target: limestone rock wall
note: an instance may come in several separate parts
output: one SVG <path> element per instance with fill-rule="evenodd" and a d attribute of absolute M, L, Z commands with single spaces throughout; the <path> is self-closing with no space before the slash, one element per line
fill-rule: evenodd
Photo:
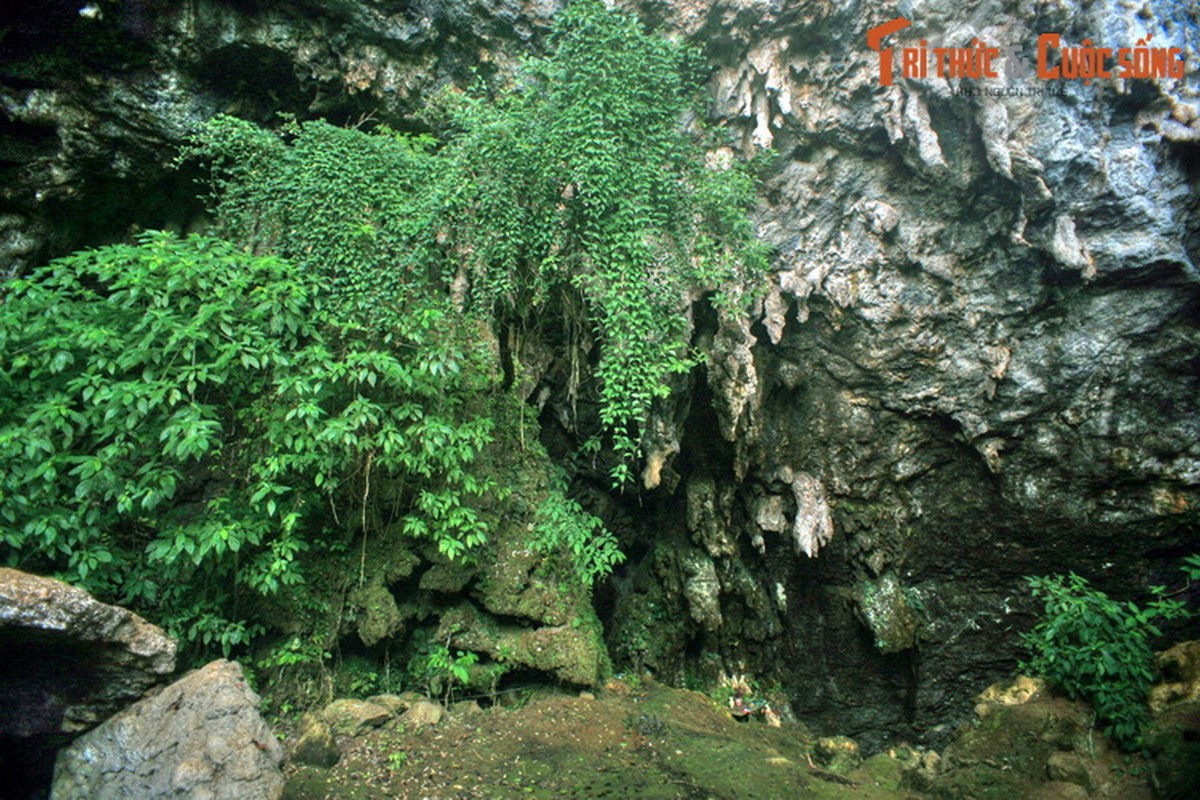
<path fill-rule="evenodd" d="M 669 628 L 638 656 L 683 680 L 698 663 L 688 653 L 722 654 L 699 670 L 750 671 L 783 682 L 799 715 L 878 744 L 886 734 L 938 739 L 965 708 L 964 696 L 1011 669 L 1019 654 L 1015 632 L 1029 623 L 1031 609 L 1021 575 L 1076 569 L 1118 595 L 1137 596 L 1151 583 L 1180 583 L 1174 560 L 1195 548 L 1200 455 L 1196 410 L 1200 299 L 1197 197 L 1198 22 L 1184 4 L 933 2 L 892 5 L 748 2 L 672 3 L 667 19 L 703 45 L 714 65 L 712 114 L 734 130 L 747 153 L 770 145 L 775 151 L 758 210 L 759 231 L 775 247 L 775 270 L 751 317 L 697 313 L 696 343 L 710 352 L 709 373 L 662 407 L 654 435 L 687 500 L 679 547 L 700 547 L 714 563 L 720 588 L 704 595 L 664 588 L 703 572 L 692 560 L 662 579 L 663 559 L 652 554 L 616 601 L 614 644 L 645 628 L 647 597 L 697 621 L 682 632 Z M 1038 36 L 1058 32 L 1064 45 L 1179 47 L 1185 74 L 1135 80 L 1047 81 L 1036 76 Z M 868 31 L 902 14 L 912 25 L 887 38 L 899 68 L 902 47 L 970 47 L 976 39 L 998 48 L 997 77 L 972 82 L 929 75 L 881 85 L 880 54 L 867 47 Z M 720 519 L 722 547 L 713 548 L 712 518 Z M 683 502 L 657 490 L 664 509 Z"/>
<path fill-rule="evenodd" d="M 667 0 L 639 4 L 643 17 L 699 44 L 712 66 L 710 111 L 746 153 L 772 148 L 756 215 L 760 233 L 774 248 L 774 268 L 748 316 L 694 305 L 695 344 L 709 353 L 709 370 L 680 385 L 653 420 L 645 488 L 637 498 L 611 496 L 597 473 L 591 503 L 621 534 L 631 559 L 600 598 L 618 666 L 647 666 L 670 680 L 742 670 L 783 685 L 800 715 L 873 742 L 892 734 L 936 739 L 979 689 L 1011 669 L 1030 607 L 1020 576 L 1076 568 L 1112 592 L 1134 595 L 1150 583 L 1175 581 L 1173 559 L 1195 548 L 1200 469 L 1197 405 L 1200 225 L 1197 220 L 1200 33 L 1192 4 L 999 0 L 870 3 L 814 0 Z M 54 1 L 35 13 L 7 11 L 9 57 L 0 71 L 0 269 L 12 272 L 72 247 L 121 235 L 128 224 L 189 226 L 202 217 L 186 179 L 167 170 L 174 146 L 194 122 L 222 110 L 265 121 L 277 110 L 351 123 L 367 113 L 403 129 L 423 96 L 446 82 L 467 80 L 473 66 L 496 75 L 541 41 L 557 2 L 340 0 L 334 3 L 97 1 L 98 18 L 81 17 L 78 3 Z M 1034 72 L 1041 33 L 1059 33 L 1065 45 L 1178 47 L 1186 63 L 1182 77 L 1043 82 Z M 866 45 L 869 31 L 901 15 L 912 23 L 882 43 L 901 48 L 997 46 L 997 77 L 966 83 L 929 74 L 880 84 L 880 54 Z M 553 429 L 566 392 L 556 389 L 544 405 L 543 422 Z M 547 445 L 564 454 L 576 444 L 564 429 Z"/>

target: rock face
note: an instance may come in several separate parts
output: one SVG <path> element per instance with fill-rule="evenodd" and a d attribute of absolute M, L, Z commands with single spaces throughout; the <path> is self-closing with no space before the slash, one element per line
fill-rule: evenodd
<path fill-rule="evenodd" d="M 54 750 L 74 735 L 93 726 L 136 699 L 174 670 L 176 645 L 162 630 L 123 608 L 100 603 L 84 591 L 58 581 L 0 567 L 0 698 L 0 769 L 9 785 L 43 785 L 49 780 Z"/>
<path fill-rule="evenodd" d="M 651 668 L 665 681 L 743 671 L 785 686 L 800 717 L 854 736 L 869 751 L 891 735 L 935 742 L 970 709 L 971 695 L 1012 669 L 1031 605 L 1020 576 L 1074 569 L 1119 597 L 1177 578 L 1171 559 L 1194 548 L 1200 487 L 1200 226 L 1196 196 L 1200 126 L 1196 23 L 1186 3 L 939 1 L 883 7 L 805 0 L 671 0 L 643 4 L 644 16 L 700 44 L 713 68 L 710 110 L 747 153 L 773 148 L 756 213 L 759 232 L 775 249 L 774 265 L 749 313 L 694 303 L 694 345 L 708 354 L 708 371 L 685 382 L 656 410 L 641 497 L 613 497 L 597 471 L 592 505 L 621 536 L 631 557 L 601 600 L 617 667 Z M 0 251 L 9 271 L 140 224 L 187 224 L 199 213 L 181 176 L 166 169 L 175 145 L 194 122 L 223 109 L 260 121 L 281 110 L 348 123 L 367 111 L 402 130 L 429 89 L 470 73 L 502 74 L 520 51 L 538 47 L 556 1 L 253 3 L 198 0 L 173 11 L 148 2 L 100 3 L 101 18 L 79 18 L 77 3 L 51 2 L 18 14 L 6 41 L 13 54 L 0 71 Z M 1047 80 L 1035 74 L 1041 33 L 1113 47 L 1181 48 L 1181 76 Z M 968 47 L 975 39 L 998 49 L 995 78 L 900 75 L 903 48 Z M 454 646 L 500 647 L 495 627 L 540 597 L 490 592 L 465 612 L 485 621 L 464 631 Z M 412 623 L 407 608 L 377 591 L 360 633 L 368 647 Z M 556 385 L 541 408 L 552 451 L 565 457 L 581 444 L 556 424 L 572 393 Z M 902 13 L 910 25 L 887 35 L 898 73 L 886 84 L 867 34 Z M 468 584 L 444 573 L 428 590 L 451 593 Z M 570 373 L 546 364 L 549 349 L 534 347 L 540 376 Z M 551 633 L 567 621 L 532 616 Z"/>
<path fill-rule="evenodd" d="M 77 740 L 57 757 L 52 795 L 63 800 L 96 800 L 138 797 L 238 798 L 248 800 L 274 800 L 282 795 L 284 781 L 280 768 L 284 751 L 258 712 L 259 699 L 247 686 L 238 663 L 218 660 L 187 675 L 152 698 L 141 701 Z"/>
<path fill-rule="evenodd" d="M 197 123 L 221 111 L 268 123 L 281 111 L 348 124 L 370 116 L 401 121 L 438 87 L 455 78 L 467 83 L 472 66 L 493 75 L 513 62 L 504 47 L 531 41 L 546 25 L 556 3 L 519 3 L 512 0 L 424 0 L 401 4 L 379 0 L 279 3 L 203 0 L 183 6 L 144 0 L 84 4 L 71 0 L 52 0 L 5 14 L 4 64 L 0 66 L 0 241 L 0 276 L 34 266 L 55 255 L 122 234 L 131 223 L 152 227 L 187 225 L 200 211 L 189 176 L 174 173 L 170 165 L 180 142 Z M 69 214 L 86 206 L 92 214 Z"/>
<path fill-rule="evenodd" d="M 1020 654 L 1014 631 L 1029 625 L 1031 606 L 1020 576 L 1076 570 L 1118 597 L 1139 597 L 1149 583 L 1180 583 L 1173 559 L 1194 546 L 1200 483 L 1198 214 L 1197 210 L 1197 56 L 1194 20 L 1173 3 L 1142 11 L 1119 3 L 932 2 L 900 7 L 722 1 L 671 3 L 666 18 L 705 47 L 715 63 L 714 110 L 751 151 L 770 142 L 778 159 L 763 187 L 758 230 L 776 249 L 775 269 L 751 317 L 696 307 L 695 343 L 710 353 L 708 374 L 664 404 L 653 428 L 682 486 L 631 521 L 629 538 L 660 542 L 626 570 L 630 580 L 616 597 L 610 641 L 629 663 L 646 663 L 677 682 L 699 667 L 773 675 L 789 688 L 796 714 L 877 747 L 889 734 L 936 742 L 968 707 L 967 695 L 1010 670 Z M 1186 53 L 1185 75 L 1132 80 L 1043 80 L 1036 75 L 1037 37 L 1045 31 L 1118 49 L 1144 41 Z M 880 54 L 866 46 L 868 31 L 902 14 L 912 25 L 886 39 L 899 64 L 903 47 L 962 47 L 979 38 L 1008 54 L 996 77 L 978 81 L 929 75 L 880 83 Z M 712 559 L 721 591 L 702 615 L 688 589 L 698 546 Z M 737 547 L 713 548 L 712 519 Z M 719 653 L 707 667 L 688 656 Z M 664 558 L 662 544 L 689 557 Z"/>

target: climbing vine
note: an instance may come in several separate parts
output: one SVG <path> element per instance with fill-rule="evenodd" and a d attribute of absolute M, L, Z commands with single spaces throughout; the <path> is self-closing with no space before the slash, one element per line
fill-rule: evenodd
<path fill-rule="evenodd" d="M 702 129 L 684 130 L 683 120 L 699 112 L 695 101 L 697 57 L 687 48 L 643 30 L 637 18 L 606 8 L 600 0 L 576 0 L 559 19 L 548 58 L 527 62 L 516 86 L 495 99 L 483 95 L 451 97 L 445 101 L 450 179 L 443 206 L 458 255 L 466 261 L 479 303 L 501 319 L 525 323 L 555 307 L 569 316 L 579 296 L 601 350 L 595 374 L 599 382 L 601 421 L 620 457 L 613 476 L 619 484 L 629 479 L 641 429 L 655 398 L 667 394 L 667 376 L 691 369 L 698 361 L 688 348 L 686 307 L 690 294 L 728 284 L 763 266 L 763 254 L 745 214 L 754 183 L 725 150 L 706 154 Z"/>
<path fill-rule="evenodd" d="M 696 56 L 682 46 L 643 30 L 636 18 L 605 7 L 600 0 L 577 0 L 558 18 L 549 56 L 526 62 L 514 86 L 494 92 L 446 93 L 428 109 L 443 144 L 430 137 L 338 128 L 320 122 L 288 123 L 276 134 L 235 119 L 219 118 L 206 127 L 186 154 L 211 166 L 211 196 L 221 232 L 248 240 L 257 249 L 286 256 L 330 279 L 338 300 L 366 319 L 400 320 L 447 287 L 457 307 L 504 328 L 527 329 L 558 313 L 570 332 L 567 350 L 579 361 L 583 332 L 601 344 L 593 375 L 598 379 L 600 421 L 619 457 L 614 476 L 619 484 L 631 478 L 642 428 L 654 400 L 666 394 L 669 375 L 689 370 L 699 361 L 688 347 L 688 298 L 736 282 L 765 263 L 745 212 L 752 197 L 752 177 L 695 122 L 685 129 L 683 120 L 696 118 Z"/>

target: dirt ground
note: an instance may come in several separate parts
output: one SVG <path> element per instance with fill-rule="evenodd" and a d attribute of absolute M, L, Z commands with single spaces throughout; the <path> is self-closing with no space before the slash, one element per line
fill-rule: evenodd
<path fill-rule="evenodd" d="M 1087 705 L 1045 692 L 1019 705 L 996 705 L 964 727 L 941 754 L 900 747 L 861 761 L 829 762 L 830 755 L 855 747 L 846 740 L 822 747 L 803 725 L 768 726 L 760 717 L 740 722 L 708 696 L 645 681 L 614 681 L 597 693 L 565 694 L 548 690 L 512 695 L 485 710 L 472 701 L 453 704 L 437 725 L 416 726 L 402 715 L 357 736 L 338 737 L 342 759 L 330 769 L 287 764 L 286 800 L 402 798 L 416 800 L 506 800 L 513 797 L 546 800 L 911 800 L 930 797 L 978 800 L 1153 800 L 1152 781 L 1161 787 L 1157 796 L 1181 800 L 1192 797 L 1194 753 L 1163 756 L 1158 764 L 1111 749 L 1094 727 L 1094 716 Z M 1178 734 L 1168 735 L 1169 742 L 1183 742 Z"/>
<path fill-rule="evenodd" d="M 496 705 L 484 710 L 467 703 L 454 706 L 438 725 L 410 729 L 400 717 L 362 735 L 338 739 L 343 758 L 331 769 L 289 765 L 286 799 L 315 800 L 322 798 L 412 798 L 418 800 L 544 798 L 671 800 L 793 800 L 797 798 L 853 798 L 867 800 L 921 797 L 900 788 L 903 763 L 886 755 L 876 756 L 858 768 L 841 774 L 809 763 L 813 740 L 796 727 L 773 728 L 758 721 L 736 721 L 705 695 L 648 684 L 635 689 L 623 685 L 592 695 L 538 694 L 517 705 Z"/>

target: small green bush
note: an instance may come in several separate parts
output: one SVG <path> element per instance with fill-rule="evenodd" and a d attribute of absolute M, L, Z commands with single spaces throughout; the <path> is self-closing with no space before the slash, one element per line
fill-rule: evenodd
<path fill-rule="evenodd" d="M 1023 638 L 1033 657 L 1021 667 L 1045 678 L 1062 688 L 1072 698 L 1085 698 L 1092 703 L 1098 719 L 1105 725 L 1104 732 L 1123 749 L 1134 750 L 1142 746 L 1142 733 L 1147 717 L 1147 697 L 1154 677 L 1151 638 L 1162 635 L 1153 620 L 1178 618 L 1186 614 L 1182 603 L 1166 598 L 1162 587 L 1150 588 L 1154 599 L 1143 608 L 1131 602 L 1117 602 L 1090 586 L 1084 578 L 1074 574 L 1026 578 L 1034 596 L 1043 599 L 1043 618 Z"/>
<path fill-rule="evenodd" d="M 615 536 L 605 528 L 601 520 L 583 509 L 578 502 L 566 496 L 565 480 L 555 482 L 547 496 L 535 514 L 533 548 L 542 554 L 561 553 L 569 560 L 580 582 L 589 588 L 599 579 L 611 574 L 614 567 L 625 560 Z"/>
<path fill-rule="evenodd" d="M 430 640 L 418 646 L 408 665 L 409 676 L 416 682 L 425 685 L 428 696 L 433 697 L 442 695 L 444 704 L 448 705 L 455 688 L 466 688 L 472 684 L 472 669 L 480 659 L 476 652 L 459 650 L 451 651 L 448 644 Z"/>

